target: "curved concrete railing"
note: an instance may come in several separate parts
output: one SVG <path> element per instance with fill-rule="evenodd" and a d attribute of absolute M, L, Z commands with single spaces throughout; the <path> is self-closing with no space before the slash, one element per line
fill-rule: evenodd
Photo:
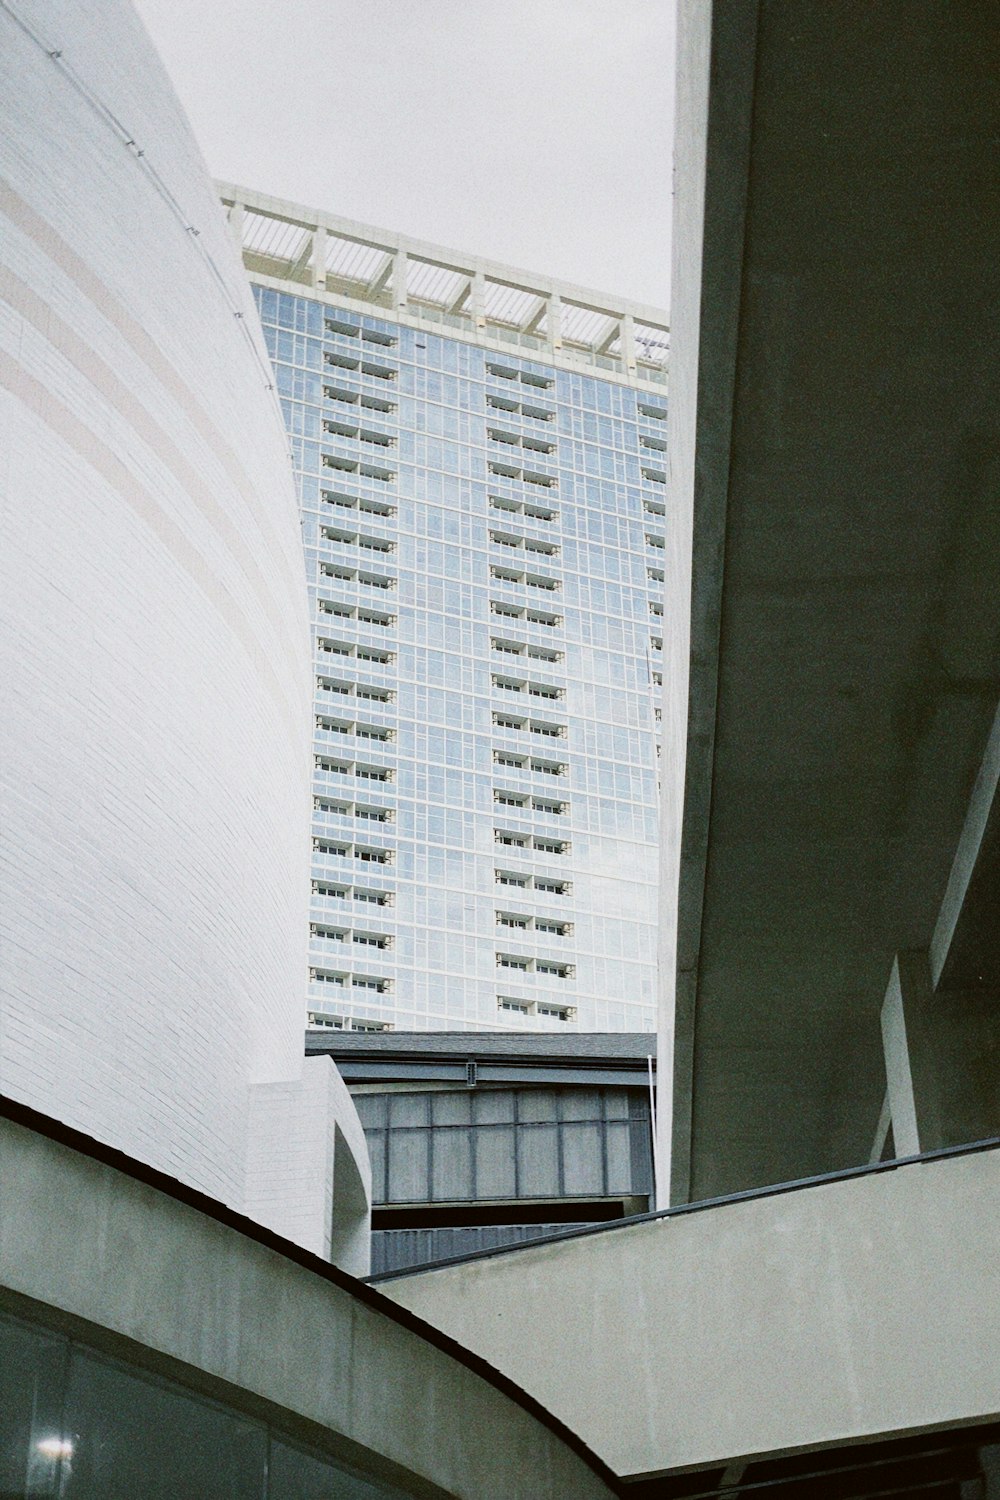
<path fill-rule="evenodd" d="M 231 1406 L 249 1402 L 277 1425 L 292 1423 L 314 1443 L 416 1494 L 503 1500 L 594 1500 L 617 1493 L 611 1474 L 581 1443 L 539 1405 L 480 1359 L 369 1287 L 202 1195 L 10 1100 L 0 1103 L 0 1288 L 41 1306 L 62 1322 L 80 1320 L 81 1333 L 113 1354 L 136 1346 L 157 1357 L 164 1374 L 217 1394 Z"/>

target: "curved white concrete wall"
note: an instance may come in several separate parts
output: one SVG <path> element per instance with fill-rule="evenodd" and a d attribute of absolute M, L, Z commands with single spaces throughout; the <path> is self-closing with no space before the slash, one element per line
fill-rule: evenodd
<path fill-rule="evenodd" d="M 13 0 L 0 11 L 0 655 L 2 815 L 1 1089 L 235 1205 L 243 1204 L 250 1086 L 300 1076 L 308 867 L 310 670 L 304 570 L 287 448 L 250 297 L 211 184 L 171 88 L 138 20 L 124 0 Z"/>

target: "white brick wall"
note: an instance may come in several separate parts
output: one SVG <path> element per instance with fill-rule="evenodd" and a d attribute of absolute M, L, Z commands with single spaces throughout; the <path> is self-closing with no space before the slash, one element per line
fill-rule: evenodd
<path fill-rule="evenodd" d="M 311 681 L 304 573 L 290 466 L 249 293 L 197 148 L 139 22 L 124 0 L 14 0 L 41 46 L 0 11 L 0 694 L 3 707 L 0 974 L 0 1088 L 239 1207 L 244 1200 L 249 1091 L 257 1083 L 300 1076 L 308 870 Z M 97 104 L 111 111 L 137 143 L 129 147 Z"/>

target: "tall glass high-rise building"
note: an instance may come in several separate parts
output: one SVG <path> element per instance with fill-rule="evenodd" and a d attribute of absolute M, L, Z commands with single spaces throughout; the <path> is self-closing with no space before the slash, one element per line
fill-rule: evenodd
<path fill-rule="evenodd" d="M 313 1024 L 355 1029 L 504 1027 L 644 1030 L 654 1028 L 660 653 L 664 626 L 666 323 L 663 314 L 226 186 L 222 192 L 251 277 L 289 433 L 298 485 L 316 644 L 314 807 L 309 1015 Z"/>

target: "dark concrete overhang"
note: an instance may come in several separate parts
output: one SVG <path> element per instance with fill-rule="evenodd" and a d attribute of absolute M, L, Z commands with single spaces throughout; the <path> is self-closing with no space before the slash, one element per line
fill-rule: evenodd
<path fill-rule="evenodd" d="M 987 0 L 852 0 L 833 6 L 809 0 L 681 0 L 671 423 L 673 501 L 694 514 L 690 711 L 679 908 L 673 1157 L 675 1199 L 700 1198 L 865 1161 L 885 1088 L 878 1016 L 895 952 L 930 944 L 1000 690 L 1000 317 L 1000 172 L 1000 30 Z"/>

